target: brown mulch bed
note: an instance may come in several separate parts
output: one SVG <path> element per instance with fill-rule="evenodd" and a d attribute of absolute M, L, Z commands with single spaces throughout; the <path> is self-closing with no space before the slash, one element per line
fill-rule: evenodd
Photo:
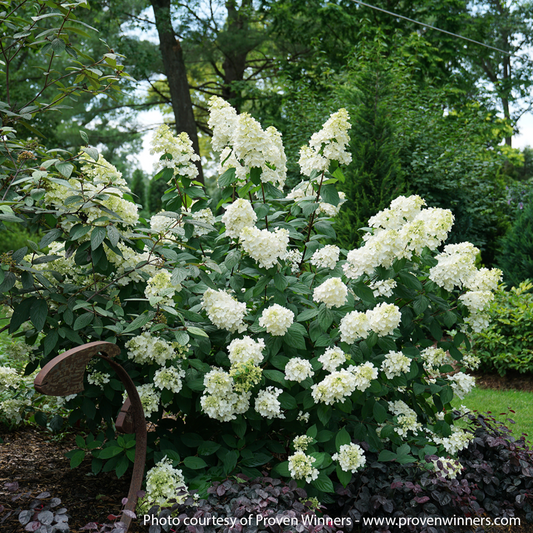
<path fill-rule="evenodd" d="M 473 374 L 476 378 L 476 385 L 482 388 L 485 388 L 497 390 L 516 390 L 529 392 L 533 392 L 533 376 L 519 373 L 517 372 L 511 372 L 503 376 L 496 374 Z"/>
<path fill-rule="evenodd" d="M 128 493 L 130 478 L 127 472 L 121 479 L 117 479 L 114 473 L 102 473 L 96 476 L 91 474 L 91 459 L 87 457 L 78 468 L 71 470 L 68 458 L 64 455 L 67 451 L 76 448 L 75 435 L 68 435 L 60 441 L 51 440 L 52 435 L 39 428 L 27 426 L 10 431 L 0 423 L 0 436 L 4 442 L 0 444 L 0 504 L 5 507 L 4 512 L 0 512 L 0 532 L 5 533 L 12 533 L 25 531 L 17 519 L 18 511 L 14 513 L 2 523 L 2 518 L 11 510 L 26 509 L 23 504 L 31 502 L 33 498 L 43 492 L 49 492 L 51 498 L 60 498 L 62 507 L 68 508 L 70 531 L 78 531 L 89 522 L 106 523 L 109 514 L 119 514 L 122 500 Z M 11 493 L 4 484 L 18 482 L 19 490 Z M 31 492 L 32 497 L 22 497 L 12 502 L 13 495 Z M 132 525 L 130 532 L 142 531 Z"/>

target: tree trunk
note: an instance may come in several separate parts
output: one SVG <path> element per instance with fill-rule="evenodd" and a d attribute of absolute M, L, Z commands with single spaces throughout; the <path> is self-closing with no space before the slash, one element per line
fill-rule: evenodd
<path fill-rule="evenodd" d="M 154 13 L 160 44 L 160 49 L 166 76 L 167 76 L 177 132 L 187 132 L 193 144 L 194 149 L 199 155 L 199 145 L 196 125 L 193 110 L 183 53 L 180 42 L 176 37 L 172 25 L 170 11 L 170 0 L 150 0 Z M 196 164 L 199 171 L 198 180 L 204 182 L 203 173 L 200 160 Z"/>

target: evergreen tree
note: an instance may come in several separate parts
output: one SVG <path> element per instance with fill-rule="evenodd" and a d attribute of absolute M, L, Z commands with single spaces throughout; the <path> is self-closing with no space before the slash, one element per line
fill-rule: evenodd
<path fill-rule="evenodd" d="M 391 201 L 404 190 L 400 164 L 398 144 L 395 140 L 394 124 L 391 119 L 391 89 L 394 77 L 379 56 L 382 54 L 378 51 L 373 54 L 373 60 L 364 59 L 360 62 L 362 69 L 356 72 L 350 97 L 356 102 L 351 115 L 352 128 L 351 133 L 351 150 L 353 161 L 347 173 L 346 181 L 339 185 L 346 195 L 346 202 L 338 215 L 336 229 L 341 245 L 349 249 L 353 248 L 362 238 L 362 234 L 358 230 L 366 225 L 369 218 L 389 205 Z"/>
<path fill-rule="evenodd" d="M 533 279 L 533 202 L 531 196 L 525 204 L 521 214 L 502 240 L 501 253 L 498 263 L 504 274 L 504 280 L 508 285 L 517 286 L 523 281 L 527 279 Z"/>

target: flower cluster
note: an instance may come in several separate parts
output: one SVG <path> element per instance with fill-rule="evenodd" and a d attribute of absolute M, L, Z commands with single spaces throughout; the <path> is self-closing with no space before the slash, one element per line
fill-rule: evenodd
<path fill-rule="evenodd" d="M 180 392 L 183 386 L 182 380 L 185 376 L 185 371 L 174 367 L 166 367 L 157 370 L 154 376 L 154 385 L 161 390 L 166 389 L 178 394 Z"/>
<path fill-rule="evenodd" d="M 208 289 L 203 293 L 202 306 L 206 311 L 210 321 L 220 329 L 224 329 L 233 333 L 236 331 L 241 332 L 245 330 L 247 326 L 242 322 L 246 313 L 246 304 L 239 302 L 227 292 L 223 290 L 216 291 L 212 289 Z"/>
<path fill-rule="evenodd" d="M 313 467 L 315 460 L 313 457 L 307 455 L 302 451 L 296 451 L 293 455 L 288 458 L 289 463 L 288 467 L 293 480 L 305 479 L 309 483 L 317 478 L 319 474 L 318 468 Z"/>
<path fill-rule="evenodd" d="M 385 297 L 387 298 L 393 296 L 393 290 L 397 285 L 396 281 L 391 279 L 386 280 L 379 280 L 374 282 L 369 285 L 369 287 L 373 292 L 373 296 L 376 298 L 381 297 Z"/>
<path fill-rule="evenodd" d="M 426 348 L 421 351 L 421 356 L 423 363 L 424 369 L 431 375 L 435 373 L 440 367 L 446 364 L 449 364 L 452 360 L 448 353 L 441 348 L 433 346 Z"/>
<path fill-rule="evenodd" d="M 401 314 L 399 309 L 396 305 L 392 304 L 381 303 L 364 313 L 357 311 L 353 311 L 344 316 L 340 323 L 341 340 L 349 344 L 353 344 L 358 338 L 365 339 L 371 330 L 381 337 L 392 334 L 395 328 L 399 326 L 401 319 Z"/>
<path fill-rule="evenodd" d="M 266 331 L 272 335 L 277 336 L 284 336 L 294 320 L 294 314 L 292 311 L 277 304 L 273 304 L 262 312 L 259 322 L 259 326 L 266 328 Z"/>
<path fill-rule="evenodd" d="M 95 385 L 103 389 L 105 384 L 110 383 L 110 375 L 103 372 L 96 371 L 87 375 L 87 379 L 88 383 Z"/>
<path fill-rule="evenodd" d="M 141 364 L 148 363 L 156 363 L 161 366 L 165 365 L 166 361 L 173 359 L 176 355 L 173 345 L 163 339 L 153 335 L 146 331 L 129 340 L 125 345 L 127 349 L 128 357 L 137 363 Z"/>
<path fill-rule="evenodd" d="M 166 456 L 153 467 L 147 472 L 146 479 L 146 494 L 141 503 L 141 508 L 146 511 L 153 505 L 165 506 L 170 499 L 176 499 L 179 504 L 184 501 L 186 495 L 178 495 L 180 491 L 187 491 L 184 477 L 181 470 L 174 468 L 171 461 Z"/>
<path fill-rule="evenodd" d="M 462 372 L 458 372 L 449 378 L 450 383 L 455 395 L 462 399 L 471 392 L 475 385 L 475 378 Z"/>
<path fill-rule="evenodd" d="M 422 425 L 417 420 L 416 412 L 412 409 L 402 400 L 398 400 L 389 403 L 390 412 L 394 414 L 396 417 L 397 424 L 395 428 L 396 433 L 401 437 L 406 437 L 409 431 L 415 434 L 422 429 Z"/>
<path fill-rule="evenodd" d="M 247 113 L 237 114 L 233 108 L 221 98 L 214 96 L 209 100 L 210 114 L 208 123 L 213 131 L 212 147 L 216 151 L 223 150 L 220 156 L 221 162 L 221 172 L 234 167 L 239 182 L 244 183 L 252 168 L 261 168 L 261 181 L 282 188 L 286 178 L 286 159 L 280 133 L 273 127 L 269 127 L 264 132 L 259 123 Z"/>
<path fill-rule="evenodd" d="M 295 450 L 297 451 L 301 451 L 305 452 L 306 448 L 315 440 L 311 437 L 306 435 L 300 435 L 302 436 L 298 436 L 293 439 L 293 445 Z"/>
<path fill-rule="evenodd" d="M 327 308 L 340 307 L 345 304 L 348 292 L 348 288 L 342 281 L 340 278 L 333 277 L 326 280 L 321 285 L 314 289 L 313 298 L 314 301 L 325 304 Z"/>
<path fill-rule="evenodd" d="M 289 360 L 285 367 L 285 379 L 289 381 L 295 381 L 300 383 L 307 378 L 313 377 L 314 373 L 310 362 L 301 358 L 296 357 Z"/>
<path fill-rule="evenodd" d="M 348 165 L 351 161 L 351 154 L 345 150 L 349 142 L 348 132 L 351 126 L 349 122 L 349 116 L 346 109 L 341 109 L 337 112 L 332 114 L 319 132 L 313 134 L 308 146 L 301 147 L 299 163 L 302 174 L 310 177 L 313 170 L 323 172 L 329 169 L 331 161 L 336 161 L 340 164 Z"/>
<path fill-rule="evenodd" d="M 262 338 L 255 342 L 250 336 L 245 336 L 241 339 L 233 339 L 228 346 L 229 359 L 232 365 L 235 365 L 241 363 L 251 363 L 255 365 L 259 365 L 263 361 L 264 357 L 262 352 L 265 346 L 264 340 Z"/>
<path fill-rule="evenodd" d="M 322 365 L 324 369 L 330 372 L 334 372 L 338 367 L 346 361 L 346 355 L 341 349 L 337 347 L 332 348 L 328 348 L 318 359 L 318 360 Z"/>
<path fill-rule="evenodd" d="M 161 270 L 149 279 L 144 293 L 146 297 L 150 302 L 151 305 L 164 305 L 174 307 L 175 303 L 173 299 L 174 294 L 182 289 L 180 284 L 175 285 L 171 283 L 171 274 L 166 270 Z"/>
<path fill-rule="evenodd" d="M 165 123 L 157 129 L 151 142 L 150 154 L 161 154 L 161 158 L 157 165 L 157 169 L 166 168 L 170 168 L 174 170 L 174 174 L 191 179 L 197 178 L 198 173 L 198 169 L 193 162 L 201 159 L 194 151 L 192 143 L 187 133 L 183 132 L 175 136 Z"/>
<path fill-rule="evenodd" d="M 152 384 L 144 384 L 136 387 L 139 394 L 145 417 L 148 418 L 154 413 L 156 413 L 159 409 L 161 397 L 160 398 L 160 393 L 155 390 Z M 126 397 L 127 393 L 124 393 L 125 398 Z"/>
<path fill-rule="evenodd" d="M 443 446 L 446 451 L 447 452 L 453 455 L 457 454 L 460 451 L 468 447 L 469 443 L 474 437 L 474 435 L 454 426 L 451 428 L 452 432 L 451 436 L 447 437 L 441 437 L 434 434 L 432 436 L 434 442 Z"/>
<path fill-rule="evenodd" d="M 419 196 L 412 196 L 407 198 L 400 196 L 392 202 L 390 208 L 384 210 L 369 220 L 369 226 L 375 229 L 364 236 L 365 244 L 360 248 L 350 251 L 347 256 L 347 261 L 343 268 L 346 276 L 352 279 L 358 279 L 362 274 L 372 275 L 375 269 L 380 266 L 389 268 L 395 259 L 405 258 L 411 259 L 414 254 L 419 254 L 426 247 L 433 251 L 445 240 L 453 223 L 453 216 L 450 211 L 436 208 L 421 209 L 425 202 Z"/>
<path fill-rule="evenodd" d="M 332 460 L 338 461 L 342 471 L 354 473 L 366 465 L 366 458 L 363 449 L 357 444 L 351 443 L 349 444 L 341 445 L 339 452 L 332 456 Z"/>
<path fill-rule="evenodd" d="M 310 263 L 318 268 L 334 269 L 338 261 L 339 261 L 340 249 L 338 246 L 332 245 L 327 245 L 322 248 L 315 251 L 311 258 Z"/>
<path fill-rule="evenodd" d="M 409 371 L 411 360 L 402 353 L 401 352 L 389 351 L 389 353 L 385 355 L 385 359 L 382 363 L 381 370 L 385 372 L 386 377 L 389 379 L 399 376 Z"/>
<path fill-rule="evenodd" d="M 242 229 L 239 239 L 244 251 L 249 255 L 263 268 L 270 268 L 278 263 L 278 259 L 285 259 L 287 254 L 287 248 L 289 240 L 289 230 L 277 228 L 273 233 L 266 229 L 261 230 L 253 226 L 247 226 Z"/>
<path fill-rule="evenodd" d="M 244 228 L 253 227 L 257 219 L 257 215 L 253 209 L 251 203 L 245 199 L 239 198 L 229 205 L 226 209 L 225 213 L 222 217 L 222 222 L 226 228 L 226 235 L 232 238 L 238 238 Z"/>
<path fill-rule="evenodd" d="M 281 405 L 278 396 L 282 393 L 281 389 L 270 386 L 264 390 L 260 390 L 255 401 L 255 410 L 262 416 L 269 419 L 276 418 L 285 418 L 285 415 L 281 411 Z"/>

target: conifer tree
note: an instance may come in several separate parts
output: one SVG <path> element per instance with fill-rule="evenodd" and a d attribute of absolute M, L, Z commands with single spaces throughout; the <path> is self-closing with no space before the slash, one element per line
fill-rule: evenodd
<path fill-rule="evenodd" d="M 504 282 L 511 286 L 517 286 L 523 281 L 527 279 L 533 280 L 533 202 L 531 197 L 524 203 L 524 207 L 520 215 L 513 225 L 502 240 L 501 253 L 498 263 L 504 274 Z"/>
<path fill-rule="evenodd" d="M 369 218 L 384 208 L 404 190 L 399 155 L 399 144 L 394 140 L 395 131 L 391 116 L 393 76 L 378 50 L 372 54 L 374 59 L 365 58 L 361 63 L 363 69 L 355 70 L 355 78 L 350 93 L 354 105 L 350 113 L 352 126 L 351 139 L 352 164 L 346 174 L 346 181 L 340 185 L 346 196 L 346 202 L 338 215 L 336 229 L 341 245 L 349 249 L 353 248 L 362 238 L 362 232 L 358 230 L 366 225 Z"/>

